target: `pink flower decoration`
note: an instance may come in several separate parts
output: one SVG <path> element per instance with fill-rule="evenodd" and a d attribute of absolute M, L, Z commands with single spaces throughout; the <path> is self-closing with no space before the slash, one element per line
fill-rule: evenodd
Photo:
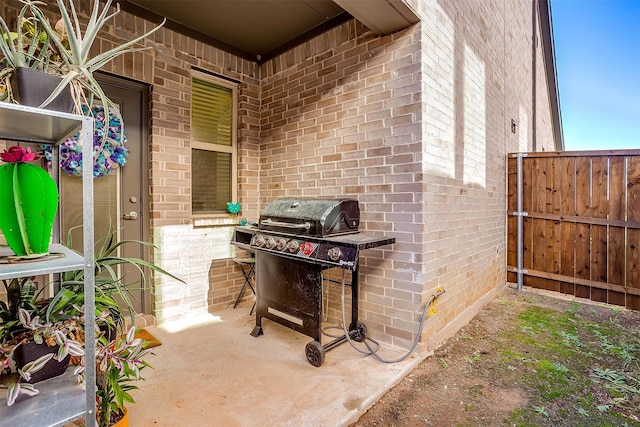
<path fill-rule="evenodd" d="M 6 150 L 2 153 L 0 153 L 0 157 L 3 161 L 13 163 L 26 162 L 35 160 L 41 158 L 35 153 L 31 152 L 30 146 L 26 148 L 18 146 L 13 146 Z"/>

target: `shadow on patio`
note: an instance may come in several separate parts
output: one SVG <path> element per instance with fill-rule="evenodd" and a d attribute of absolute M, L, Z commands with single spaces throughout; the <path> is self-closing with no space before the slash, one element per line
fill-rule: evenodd
<path fill-rule="evenodd" d="M 146 328 L 163 343 L 154 349 L 155 356 L 149 358 L 153 368 L 143 371 L 145 380 L 134 394 L 137 404 L 130 406 L 131 426 L 166 426 L 176 424 L 194 426 L 341 426 L 354 422 L 383 394 L 404 377 L 422 359 L 415 354 L 401 362 L 393 364 L 382 363 L 369 356 L 364 356 L 345 343 L 327 352 L 324 365 L 317 368 L 307 362 L 304 351 L 306 345 L 311 339 L 267 319 L 263 320 L 264 336 L 256 338 L 249 335 L 255 323 L 255 317 L 249 315 L 250 306 L 246 303 L 235 309 L 227 308 L 196 323 Z M 384 358 L 398 358 L 404 351 L 384 346 L 380 353 Z"/>

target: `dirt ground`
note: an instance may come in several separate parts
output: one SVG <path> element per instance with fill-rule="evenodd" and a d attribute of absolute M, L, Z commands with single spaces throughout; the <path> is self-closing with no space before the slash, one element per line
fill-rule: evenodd
<path fill-rule="evenodd" d="M 424 361 L 355 423 L 353 427 L 387 426 L 640 426 L 640 313 L 628 311 L 622 308 L 559 298 L 554 294 L 525 290 L 520 292 L 510 289 L 489 303 L 473 320 Z"/>

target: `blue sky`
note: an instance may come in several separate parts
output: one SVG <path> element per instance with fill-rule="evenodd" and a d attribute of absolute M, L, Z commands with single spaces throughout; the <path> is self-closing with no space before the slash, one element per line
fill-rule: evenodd
<path fill-rule="evenodd" d="M 640 148 L 640 0 L 551 0 L 556 62 L 565 145 L 566 150 Z"/>

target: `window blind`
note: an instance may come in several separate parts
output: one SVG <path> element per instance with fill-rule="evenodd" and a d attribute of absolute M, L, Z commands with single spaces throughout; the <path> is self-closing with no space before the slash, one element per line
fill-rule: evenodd
<path fill-rule="evenodd" d="M 220 86 L 204 80 L 193 78 L 192 83 L 192 139 L 196 141 L 222 145 L 227 146 L 232 146 L 233 102 L 233 94 L 232 89 Z"/>

